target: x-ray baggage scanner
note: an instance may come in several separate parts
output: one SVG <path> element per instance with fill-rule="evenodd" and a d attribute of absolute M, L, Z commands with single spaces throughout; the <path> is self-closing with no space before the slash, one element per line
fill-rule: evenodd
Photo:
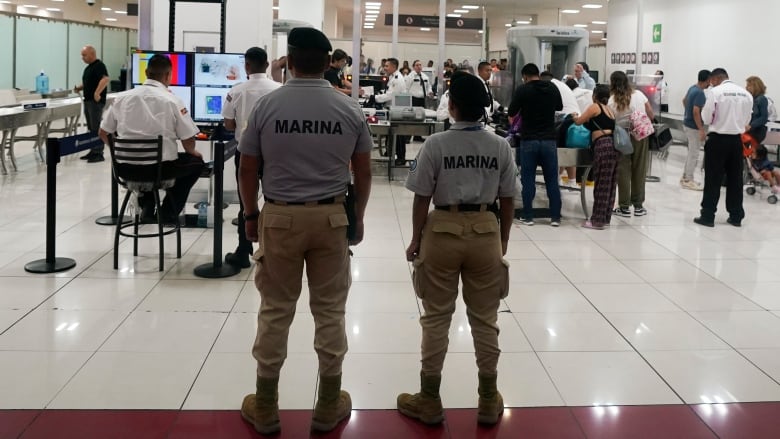
<path fill-rule="evenodd" d="M 547 53 L 550 52 L 549 68 L 555 77 L 560 79 L 566 74 L 571 74 L 576 63 L 585 61 L 589 40 L 589 34 L 587 30 L 573 27 L 527 26 L 520 26 L 507 29 L 507 45 L 509 53 L 509 66 L 513 74 L 515 87 L 521 83 L 520 71 L 526 63 L 535 63 L 541 70 L 545 70 Z"/>

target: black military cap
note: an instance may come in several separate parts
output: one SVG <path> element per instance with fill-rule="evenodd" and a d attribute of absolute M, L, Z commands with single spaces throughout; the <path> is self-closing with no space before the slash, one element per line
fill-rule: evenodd
<path fill-rule="evenodd" d="M 491 103 L 484 84 L 480 79 L 473 75 L 466 73 L 462 75 L 453 74 L 449 91 L 451 99 L 461 103 L 466 106 L 488 107 Z"/>
<path fill-rule="evenodd" d="M 288 37 L 288 45 L 295 48 L 300 49 L 320 50 L 326 53 L 330 52 L 332 49 L 331 43 L 325 34 L 314 28 L 299 27 L 291 30 Z"/>

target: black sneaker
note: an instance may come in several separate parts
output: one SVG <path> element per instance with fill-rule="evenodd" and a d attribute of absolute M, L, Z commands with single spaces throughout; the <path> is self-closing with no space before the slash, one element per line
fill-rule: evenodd
<path fill-rule="evenodd" d="M 235 267 L 242 268 L 250 268 L 250 261 L 249 254 L 244 252 L 238 252 L 238 251 L 234 253 L 227 253 L 225 257 L 225 263 Z"/>
<path fill-rule="evenodd" d="M 737 227 L 741 227 L 741 220 L 732 219 L 730 216 L 727 220 L 727 223 L 732 225 L 733 226 Z"/>
<path fill-rule="evenodd" d="M 94 155 L 91 151 L 85 155 L 81 156 L 80 159 L 81 160 L 87 160 L 91 158 Z"/>
<path fill-rule="evenodd" d="M 397 166 L 404 166 L 406 164 L 406 160 L 404 159 L 396 159 L 394 163 Z"/>
<path fill-rule="evenodd" d="M 613 209 L 613 214 L 618 216 L 625 217 L 631 217 L 631 212 L 629 208 L 625 208 L 620 207 Z"/>
<path fill-rule="evenodd" d="M 714 227 L 714 221 L 710 221 L 706 220 L 701 217 L 697 217 L 692 221 L 697 224 L 708 227 Z"/>
<path fill-rule="evenodd" d="M 647 210 L 642 207 L 635 207 L 633 212 L 634 216 L 644 216 L 647 214 Z"/>
<path fill-rule="evenodd" d="M 87 163 L 93 163 L 102 162 L 105 160 L 103 155 L 101 154 L 93 154 L 91 157 L 87 158 Z"/>

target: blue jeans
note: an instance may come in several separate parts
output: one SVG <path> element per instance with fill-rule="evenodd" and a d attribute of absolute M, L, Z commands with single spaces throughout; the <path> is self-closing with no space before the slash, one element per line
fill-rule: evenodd
<path fill-rule="evenodd" d="M 533 213 L 532 206 L 536 191 L 535 183 L 537 166 L 541 166 L 550 205 L 551 221 L 561 221 L 561 197 L 558 180 L 559 176 L 556 144 L 556 140 L 526 140 L 521 142 L 516 154 L 521 176 L 523 207 L 523 219 L 533 219 Z"/>

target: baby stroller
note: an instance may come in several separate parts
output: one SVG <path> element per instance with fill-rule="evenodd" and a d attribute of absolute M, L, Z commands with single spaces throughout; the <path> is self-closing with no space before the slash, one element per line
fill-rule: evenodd
<path fill-rule="evenodd" d="M 768 204 L 776 204 L 778 200 L 777 194 L 771 192 L 773 189 L 770 182 L 770 177 L 771 171 L 766 171 L 760 172 L 754 168 L 752 159 L 751 158 L 754 152 L 759 146 L 758 142 L 749 134 L 742 134 L 743 149 L 743 153 L 746 162 L 745 171 L 745 185 L 747 185 L 745 190 L 747 194 L 752 196 L 761 191 L 765 188 L 769 188 L 770 194 L 767 198 Z"/>

